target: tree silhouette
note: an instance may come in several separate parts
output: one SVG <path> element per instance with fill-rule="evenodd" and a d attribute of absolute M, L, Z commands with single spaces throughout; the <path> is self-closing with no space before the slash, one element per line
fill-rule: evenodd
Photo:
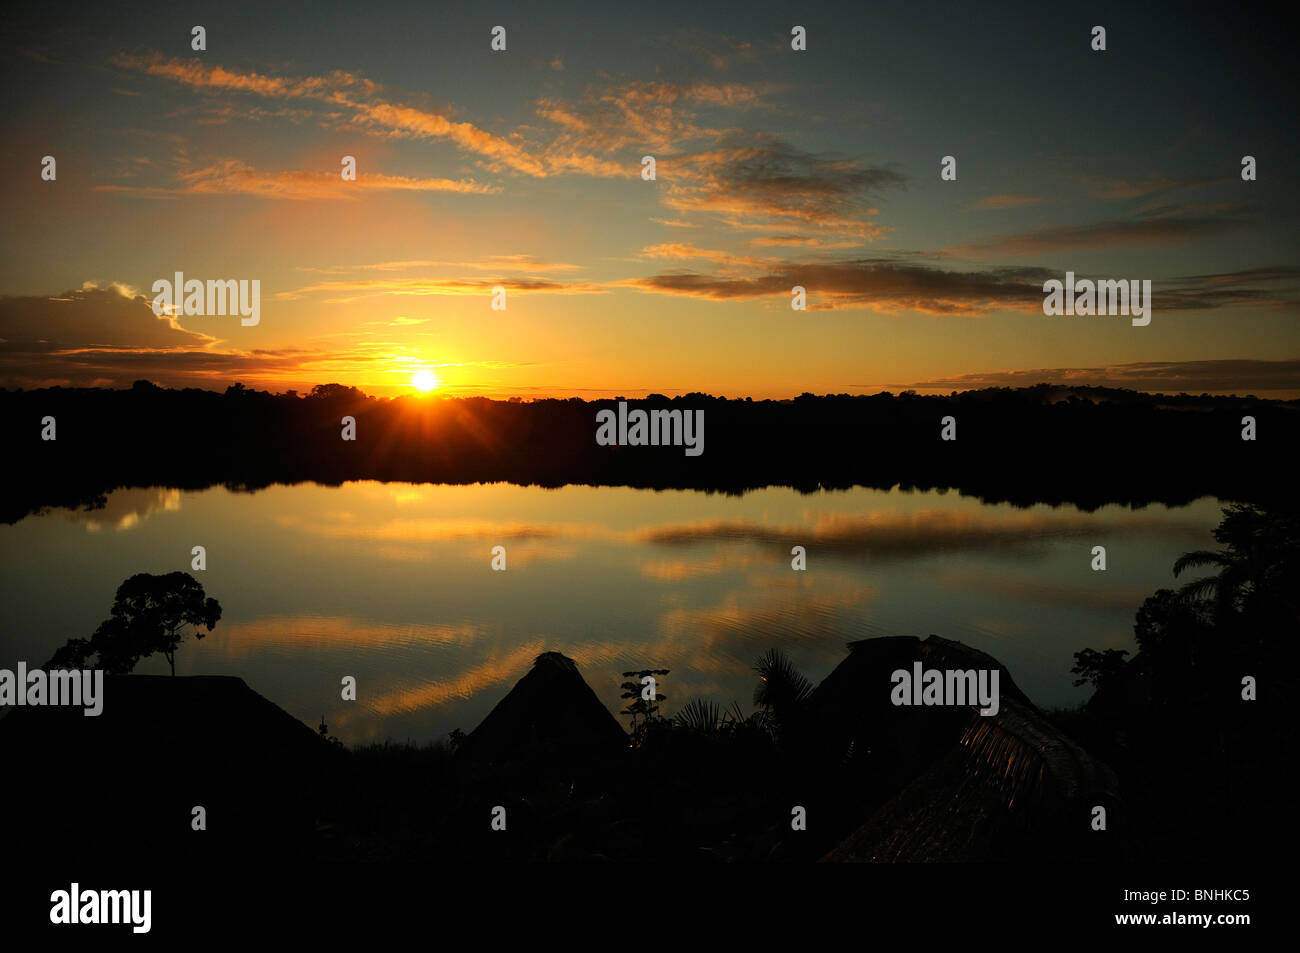
<path fill-rule="evenodd" d="M 175 676 L 175 654 L 188 629 L 192 629 L 195 639 L 201 639 L 214 628 L 223 613 L 217 600 L 205 597 L 204 588 L 191 574 L 179 571 L 163 575 L 137 574 L 124 581 L 117 590 L 110 618 L 101 623 L 89 640 L 71 639 L 57 651 L 45 668 L 84 668 L 91 655 L 97 656 L 97 667 L 110 674 L 126 674 L 133 670 L 139 660 L 161 651 Z"/>
<path fill-rule="evenodd" d="M 1294 515 L 1249 505 L 1235 504 L 1225 509 L 1223 519 L 1214 532 L 1215 539 L 1227 548 L 1220 551 L 1201 550 L 1184 554 L 1173 564 L 1176 577 L 1188 568 L 1209 566 L 1217 569 L 1219 573 L 1189 582 L 1180 588 L 1177 596 L 1183 601 L 1211 603 L 1216 619 L 1221 622 L 1234 613 L 1248 607 L 1247 603 L 1267 600 L 1273 609 L 1285 608 L 1294 620 L 1296 616 L 1295 593 L 1300 556 L 1300 525 Z"/>
<path fill-rule="evenodd" d="M 1091 683 L 1095 689 L 1110 683 L 1123 672 L 1125 663 L 1124 657 L 1129 654 L 1127 650 L 1107 649 L 1102 652 L 1098 652 L 1088 647 L 1074 654 L 1076 664 L 1070 671 L 1079 677 L 1072 683 L 1077 687 Z"/>
<path fill-rule="evenodd" d="M 204 588 L 191 574 L 179 571 L 159 576 L 143 573 L 132 576 L 118 588 L 111 614 L 121 632 L 121 654 L 123 658 L 134 656 L 131 663 L 160 651 L 167 660 L 173 677 L 175 673 L 175 653 L 188 627 L 192 627 L 195 639 L 201 639 L 212 630 L 221 616 L 221 607 L 215 599 L 205 598 Z"/>

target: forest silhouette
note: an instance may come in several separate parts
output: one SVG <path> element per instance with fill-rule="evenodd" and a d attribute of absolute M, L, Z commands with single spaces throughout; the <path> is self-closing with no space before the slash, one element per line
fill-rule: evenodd
<path fill-rule="evenodd" d="M 337 384 L 318 385 L 309 395 L 267 393 L 235 385 L 221 393 L 195 389 L 167 390 L 141 380 L 129 389 L 45 389 L 0 392 L 0 424 L 21 465 L 7 468 L 0 520 L 10 523 L 49 506 L 99 506 L 114 488 L 156 486 L 197 489 L 220 484 L 240 491 L 307 481 L 330 485 L 357 480 L 457 483 L 498 482 L 548 486 L 575 484 L 697 489 L 733 493 L 766 486 L 789 486 L 805 493 L 827 488 L 954 489 L 989 502 L 1073 504 L 1087 511 L 1108 504 L 1184 503 L 1206 496 L 1270 504 L 1292 495 L 1288 458 L 1300 435 L 1300 401 L 1153 395 L 1109 389 L 1039 387 L 972 391 L 945 397 L 904 394 L 802 396 L 784 401 L 650 395 L 636 407 L 705 410 L 705 453 L 688 458 L 679 447 L 601 446 L 595 441 L 597 411 L 616 408 L 617 400 L 444 398 L 376 398 Z M 941 440 L 941 421 L 953 416 L 957 440 Z M 342 440 L 342 418 L 356 419 L 356 440 Z M 1242 440 L 1243 417 L 1254 417 L 1257 439 Z M 55 418 L 56 440 L 41 439 L 46 417 Z"/>

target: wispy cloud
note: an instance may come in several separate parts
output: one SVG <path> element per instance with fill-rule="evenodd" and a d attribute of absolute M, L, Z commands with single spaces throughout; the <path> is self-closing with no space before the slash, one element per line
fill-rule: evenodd
<path fill-rule="evenodd" d="M 1131 532 L 1136 530 L 1184 539 L 1189 532 L 1204 532 L 1200 524 L 1171 520 L 1166 516 L 1139 513 L 1095 514 L 1038 510 L 1023 512 L 933 509 L 911 512 L 879 511 L 869 514 L 821 513 L 798 525 L 782 526 L 754 521 L 713 520 L 649 528 L 637 535 L 640 541 L 669 545 L 688 545 L 705 542 L 753 543 L 765 546 L 777 546 L 800 542 L 832 555 L 881 559 L 908 558 L 970 550 L 994 550 L 1009 557 L 1039 553 L 1045 540 L 1099 535 L 1112 531 Z"/>
<path fill-rule="evenodd" d="M 527 273 L 564 272 L 578 270 L 583 266 L 571 263 L 545 261 L 528 254 L 499 254 L 486 256 L 480 260 L 440 260 L 424 259 L 378 262 L 374 263 L 317 267 L 304 266 L 298 270 L 333 274 L 360 271 L 394 272 L 422 268 L 446 267 L 505 272 L 509 271 Z"/>
<path fill-rule="evenodd" d="M 341 297 L 326 298 L 326 303 L 345 304 L 363 296 L 376 295 L 418 296 L 441 295 L 488 295 L 495 286 L 501 286 L 514 293 L 607 294 L 605 286 L 590 282 L 574 282 L 566 283 L 546 278 L 501 277 L 480 279 L 450 278 L 375 279 L 347 280 L 321 282 L 277 293 L 275 297 L 282 300 L 292 300 L 309 294 L 324 293 Z"/>
<path fill-rule="evenodd" d="M 871 197 L 906 184 L 904 176 L 889 167 L 866 165 L 852 157 L 812 154 L 771 136 L 727 136 L 714 148 L 667 158 L 660 164 L 660 176 L 669 183 L 664 203 L 681 212 L 705 212 L 723 219 L 770 228 L 772 222 L 796 223 L 815 232 L 831 232 L 871 240 L 881 237 L 888 229 L 869 220 L 879 212 L 870 202 Z"/>
<path fill-rule="evenodd" d="M 486 194 L 498 192 L 500 188 L 468 180 L 453 180 L 442 178 L 418 178 L 359 172 L 355 180 L 344 181 L 339 172 L 286 171 L 276 172 L 259 171 L 233 158 L 207 167 L 178 172 L 178 184 L 170 187 L 140 187 L 110 184 L 95 186 L 96 190 L 153 198 L 170 198 L 182 195 L 217 195 L 240 194 L 269 199 L 292 200 L 354 200 L 367 193 L 386 191 L 435 192 L 452 192 Z"/>
<path fill-rule="evenodd" d="M 517 141 L 494 134 L 469 122 L 455 120 L 435 110 L 404 104 L 391 99 L 392 92 L 379 84 L 352 73 L 338 70 L 325 75 L 295 78 L 228 69 L 221 66 L 167 58 L 155 53 L 151 55 L 118 54 L 110 59 L 113 66 L 178 83 L 200 91 L 248 94 L 277 99 L 308 100 L 326 104 L 349 125 L 365 127 L 386 135 L 418 139 L 444 139 L 481 158 L 489 168 L 503 169 L 542 178 L 552 171 L 546 162 Z"/>
<path fill-rule="evenodd" d="M 1079 225 L 1055 225 L 951 247 L 945 250 L 954 255 L 984 257 L 1010 255 L 1030 256 L 1068 250 L 1125 247 L 1154 247 L 1222 237 L 1248 224 L 1250 220 L 1243 206 L 1237 206 L 1239 213 L 1198 213 L 1183 207 L 1165 207 L 1141 217 L 1117 219 Z"/>

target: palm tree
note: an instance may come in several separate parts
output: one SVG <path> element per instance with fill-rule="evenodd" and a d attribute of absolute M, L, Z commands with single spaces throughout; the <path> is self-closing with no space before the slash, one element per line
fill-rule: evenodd
<path fill-rule="evenodd" d="M 1186 553 L 1176 560 L 1173 567 L 1173 573 L 1177 578 L 1188 568 L 1209 566 L 1218 568 L 1218 574 L 1203 577 L 1184 584 L 1177 591 L 1177 598 L 1184 602 L 1213 602 L 1216 617 L 1221 619 L 1235 608 L 1244 588 L 1249 585 L 1248 568 L 1240 555 L 1227 551 L 1218 552 L 1203 550 Z"/>
<path fill-rule="evenodd" d="M 787 730 L 794 727 L 801 719 L 805 705 L 812 694 L 814 686 L 796 667 L 789 657 L 780 650 L 774 648 L 769 650 L 756 662 L 755 669 L 761 680 L 754 694 L 754 702 L 768 712 L 782 729 Z"/>
<path fill-rule="evenodd" d="M 1279 565 L 1279 557 L 1286 551 L 1277 547 L 1277 517 L 1250 505 L 1235 504 L 1225 509 L 1223 520 L 1214 531 L 1214 538 L 1227 547 L 1219 551 L 1201 550 L 1187 553 L 1177 559 L 1173 567 L 1174 576 L 1180 576 L 1184 570 L 1195 567 L 1215 567 L 1219 573 L 1186 583 L 1178 590 L 1177 597 L 1183 602 L 1209 602 L 1213 604 L 1216 619 L 1222 621 L 1239 608 L 1243 599 L 1271 579 Z"/>

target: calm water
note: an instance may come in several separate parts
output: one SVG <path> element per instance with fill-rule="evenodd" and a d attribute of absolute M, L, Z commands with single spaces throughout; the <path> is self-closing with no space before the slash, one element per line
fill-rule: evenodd
<path fill-rule="evenodd" d="M 336 488 L 304 485 L 244 493 L 159 489 L 119 491 L 99 512 L 54 511 L 1 528 L 0 667 L 42 663 L 68 636 L 88 637 L 110 609 L 116 587 L 132 573 L 189 570 L 192 546 L 207 547 L 208 570 L 195 575 L 225 611 L 213 636 L 181 645 L 177 674 L 233 674 L 314 728 L 322 715 L 343 741 L 438 739 L 455 727 L 471 730 L 545 649 L 569 654 L 610 710 L 619 712 L 620 672 L 645 666 L 672 670 L 661 684 L 669 714 L 695 694 L 751 709 L 754 660 L 770 646 L 782 647 L 817 682 L 845 656 L 845 641 L 885 635 L 941 635 L 989 652 L 1005 664 L 1021 687 L 1041 706 L 1074 704 L 1087 694 L 1071 686 L 1072 653 L 1083 647 L 1132 649 L 1132 617 L 1144 597 L 1174 581 L 1169 567 L 1186 550 L 1211 547 L 1221 507 L 1209 498 L 1186 507 L 1106 508 L 1090 515 L 1071 508 L 991 506 L 951 493 L 858 490 L 805 495 L 773 488 L 736 498 L 697 492 L 578 487 L 549 490 L 508 485 L 451 486 L 355 483 Z M 790 549 L 798 543 L 808 550 L 808 571 L 792 571 Z M 342 676 L 358 678 L 358 702 L 339 700 Z M 1107 547 L 1108 572 L 1090 571 L 1092 546 Z M 491 548 L 506 546 L 508 571 L 490 570 Z M 141 662 L 138 672 L 166 674 L 160 657 Z"/>

